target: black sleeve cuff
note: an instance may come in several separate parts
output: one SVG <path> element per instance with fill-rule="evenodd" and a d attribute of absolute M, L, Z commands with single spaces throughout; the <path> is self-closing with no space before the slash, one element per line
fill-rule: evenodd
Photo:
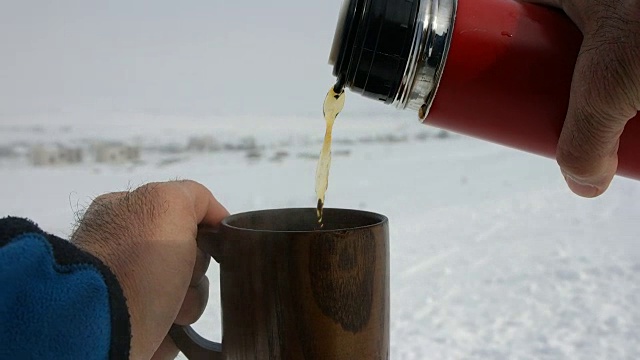
<path fill-rule="evenodd" d="M 36 233 L 45 236 L 52 247 L 55 261 L 60 265 L 90 265 L 99 271 L 108 289 L 110 310 L 111 328 L 111 339 L 109 355 L 109 359 L 116 360 L 129 359 L 131 337 L 130 320 L 125 298 L 121 287 L 112 271 L 96 257 L 79 249 L 70 242 L 44 232 L 34 223 L 26 219 L 11 217 L 0 219 L 0 248 L 6 245 L 16 237 L 29 233 Z"/>

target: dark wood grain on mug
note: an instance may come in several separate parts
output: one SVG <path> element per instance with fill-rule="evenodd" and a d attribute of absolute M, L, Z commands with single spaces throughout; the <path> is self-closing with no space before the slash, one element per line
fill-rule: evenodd
<path fill-rule="evenodd" d="M 283 232 L 249 232 L 227 227 L 221 228 L 222 244 L 220 257 L 223 331 L 222 347 L 224 359 L 357 360 L 387 360 L 389 355 L 389 284 L 388 229 L 386 222 L 377 225 L 359 229 L 328 232 L 287 233 Z"/>
<path fill-rule="evenodd" d="M 364 328 L 369 321 L 372 310 L 374 293 L 373 288 L 375 266 L 370 266 L 376 262 L 375 241 L 369 232 L 362 232 L 358 233 L 332 234 L 325 236 L 319 236 L 311 241 L 311 253 L 309 270 L 310 280 L 315 300 L 324 315 L 332 319 L 341 325 L 344 330 L 356 333 Z"/>

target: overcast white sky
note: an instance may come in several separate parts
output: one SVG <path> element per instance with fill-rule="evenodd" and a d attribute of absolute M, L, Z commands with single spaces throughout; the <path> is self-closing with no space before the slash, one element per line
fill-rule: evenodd
<path fill-rule="evenodd" d="M 222 114 L 314 114 L 321 109 L 322 100 L 333 79 L 328 58 L 338 14 L 342 0 L 172 0 L 0 0 L 0 115 L 22 114 L 63 111 L 128 111 L 167 114 L 213 115 Z M 347 106 L 353 110 L 377 105 L 369 101 L 352 96 Z"/>

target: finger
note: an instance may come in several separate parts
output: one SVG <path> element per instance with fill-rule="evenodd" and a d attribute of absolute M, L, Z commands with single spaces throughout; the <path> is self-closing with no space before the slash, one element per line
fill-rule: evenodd
<path fill-rule="evenodd" d="M 600 32 L 586 37 L 575 69 L 568 112 L 557 149 L 557 160 L 571 190 L 578 195 L 585 197 L 597 197 L 606 191 L 615 174 L 618 163 L 617 153 L 620 136 L 627 122 L 637 114 L 640 102 L 640 68 L 635 57 L 630 54 L 629 48 L 621 45 L 612 37 L 606 38 L 607 34 Z"/>
<path fill-rule="evenodd" d="M 192 277 L 190 284 L 191 287 L 199 285 L 204 279 L 210 263 L 211 257 L 202 251 L 203 250 L 197 249 L 196 261 Z"/>
<path fill-rule="evenodd" d="M 194 181 L 186 180 L 188 181 L 181 181 L 180 184 L 187 193 L 193 202 L 196 220 L 200 224 L 213 226 L 217 226 L 223 219 L 229 215 L 228 211 L 220 204 L 210 191 L 210 190 L 201 184 Z"/>
<path fill-rule="evenodd" d="M 188 288 L 186 295 L 180 310 L 174 322 L 175 324 L 183 326 L 193 324 L 198 320 L 205 310 L 209 295 L 209 280 L 205 275 L 200 283 L 196 286 Z"/>
<path fill-rule="evenodd" d="M 173 341 L 170 336 L 166 336 L 163 340 L 158 349 L 154 354 L 151 360 L 167 360 L 174 359 L 178 356 L 179 352 L 178 348 Z"/>

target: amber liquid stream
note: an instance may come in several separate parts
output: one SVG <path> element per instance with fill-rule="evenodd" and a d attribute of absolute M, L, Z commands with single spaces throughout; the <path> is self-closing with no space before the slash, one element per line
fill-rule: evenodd
<path fill-rule="evenodd" d="M 323 112 L 326 123 L 326 130 L 323 144 L 316 172 L 316 184 L 315 188 L 317 197 L 317 210 L 318 224 L 322 229 L 323 225 L 323 210 L 325 202 L 325 196 L 328 186 L 328 181 L 331 164 L 331 155 L 332 133 L 334 123 L 336 118 L 344 107 L 345 99 L 345 95 L 344 88 L 337 93 L 335 85 L 329 91 L 326 96 L 323 107 Z"/>

